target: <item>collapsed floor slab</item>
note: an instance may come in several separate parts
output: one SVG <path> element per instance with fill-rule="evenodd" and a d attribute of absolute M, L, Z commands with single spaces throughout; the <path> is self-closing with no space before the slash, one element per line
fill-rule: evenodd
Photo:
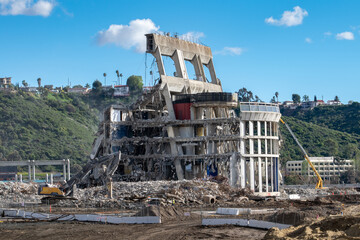
<path fill-rule="evenodd" d="M 157 224 L 161 223 L 161 216 L 145 216 L 123 217 L 111 216 L 107 215 L 91 214 L 68 214 L 70 215 L 64 214 L 51 214 L 30 212 L 22 210 L 12 209 L 0 209 L 0 215 L 5 217 L 20 218 L 32 220 L 51 221 L 71 221 L 90 222 L 94 222 L 114 224 Z"/>

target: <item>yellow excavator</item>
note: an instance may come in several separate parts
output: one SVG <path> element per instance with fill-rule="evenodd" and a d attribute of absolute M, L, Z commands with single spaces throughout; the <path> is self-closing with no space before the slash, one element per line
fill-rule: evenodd
<path fill-rule="evenodd" d="M 70 196 L 74 193 L 74 188 L 78 185 L 83 188 L 85 187 L 92 186 L 105 185 L 111 178 L 117 169 L 121 158 L 121 152 L 117 152 L 119 153 L 114 153 L 94 159 L 90 161 L 76 174 L 69 180 L 60 186 L 55 186 L 47 184 L 39 186 L 38 191 L 38 195 L 45 196 L 40 200 L 44 203 L 54 203 L 60 200 L 77 200 Z"/>
<path fill-rule="evenodd" d="M 310 165 L 312 169 L 315 173 L 317 177 L 318 181 L 315 188 L 318 189 L 324 189 L 323 185 L 323 181 L 320 175 L 317 171 L 316 169 L 310 160 L 307 153 L 298 140 L 287 123 L 284 122 L 283 119 L 280 118 L 280 122 L 284 124 L 292 136 L 304 155 L 304 157 L 307 161 L 309 165 Z"/>

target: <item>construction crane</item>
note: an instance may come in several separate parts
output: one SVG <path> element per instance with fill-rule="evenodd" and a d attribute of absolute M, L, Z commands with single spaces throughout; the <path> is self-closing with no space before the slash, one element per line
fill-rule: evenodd
<path fill-rule="evenodd" d="M 280 121 L 280 122 L 284 124 L 297 144 L 300 148 L 304 156 L 308 163 L 311 167 L 312 169 L 315 173 L 317 177 L 318 181 L 315 188 L 318 189 L 323 189 L 323 181 L 320 175 L 310 160 L 307 153 L 298 140 L 291 129 L 288 125 L 289 124 L 285 123 L 281 118 Z"/>

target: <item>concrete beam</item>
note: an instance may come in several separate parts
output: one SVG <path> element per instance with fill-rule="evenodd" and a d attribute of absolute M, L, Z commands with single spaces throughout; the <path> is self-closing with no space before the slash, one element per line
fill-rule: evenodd
<path fill-rule="evenodd" d="M 181 50 L 176 49 L 173 56 L 172 57 L 173 60 L 175 65 L 177 76 L 178 77 L 185 79 L 188 79 L 188 76 L 184 60 L 184 58 L 183 54 Z"/>

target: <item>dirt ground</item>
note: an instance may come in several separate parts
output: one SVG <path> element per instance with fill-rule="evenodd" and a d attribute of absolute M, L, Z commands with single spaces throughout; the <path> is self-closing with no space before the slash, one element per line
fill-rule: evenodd
<path fill-rule="evenodd" d="M 164 240 L 180 239 L 184 240 L 189 239 L 262 239 L 265 235 L 267 231 L 233 226 L 209 227 L 204 227 L 200 225 L 200 219 L 192 219 L 184 221 L 167 221 L 161 224 L 143 225 L 127 225 L 123 224 L 119 225 L 81 223 L 77 222 L 67 223 L 43 222 L 31 223 L 0 223 L 0 239 L 9 240 L 14 239 L 38 240 L 43 239 L 62 240 L 73 239 L 85 239 L 89 240 L 96 239 L 134 239 L 145 240 L 149 239 Z"/>

